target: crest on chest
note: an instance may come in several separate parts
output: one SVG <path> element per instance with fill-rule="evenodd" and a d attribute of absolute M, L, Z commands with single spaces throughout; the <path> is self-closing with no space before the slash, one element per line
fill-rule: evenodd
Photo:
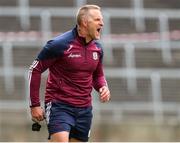
<path fill-rule="evenodd" d="M 94 60 L 97 60 L 98 58 L 98 53 L 97 52 L 93 52 L 92 55 Z"/>

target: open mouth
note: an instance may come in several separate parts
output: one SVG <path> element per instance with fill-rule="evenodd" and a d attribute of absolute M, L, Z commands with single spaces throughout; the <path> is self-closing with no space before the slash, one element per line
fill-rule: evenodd
<path fill-rule="evenodd" d="M 101 28 L 98 28 L 97 31 L 99 34 L 101 30 Z"/>

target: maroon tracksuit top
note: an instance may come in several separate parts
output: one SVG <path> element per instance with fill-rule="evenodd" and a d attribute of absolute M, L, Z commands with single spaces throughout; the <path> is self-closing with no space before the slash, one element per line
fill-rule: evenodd
<path fill-rule="evenodd" d="M 85 43 L 85 39 L 83 37 L 79 37 L 77 32 L 77 28 L 75 28 L 55 38 L 49 41 L 48 41 L 35 60 L 32 64 L 29 69 L 29 78 L 30 100 L 30 107 L 40 106 L 39 90 L 40 88 L 41 75 L 45 70 L 49 69 L 49 71 L 46 86 L 45 99 L 45 103 L 52 102 L 61 102 L 72 105 L 76 107 L 86 107 L 91 106 L 91 99 L 92 101 L 91 92 L 94 87 L 98 91 L 101 86 L 107 85 L 107 83 L 104 76 L 103 69 L 102 61 L 103 55 L 102 47 L 97 41 L 93 40 L 88 43 Z"/>

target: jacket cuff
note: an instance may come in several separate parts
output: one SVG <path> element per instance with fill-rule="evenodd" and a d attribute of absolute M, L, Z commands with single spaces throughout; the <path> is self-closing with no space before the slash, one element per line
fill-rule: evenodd
<path fill-rule="evenodd" d="M 36 103 L 38 104 L 34 104 L 30 105 L 30 108 L 35 107 L 39 107 L 40 105 L 40 103 Z"/>

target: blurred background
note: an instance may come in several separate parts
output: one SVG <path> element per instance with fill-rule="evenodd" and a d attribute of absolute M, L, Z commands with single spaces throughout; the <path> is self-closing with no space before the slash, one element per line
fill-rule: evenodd
<path fill-rule="evenodd" d="M 41 123 L 42 127 L 40 132 L 32 132 L 31 129 L 32 122 L 29 113 L 27 72 L 30 65 L 47 40 L 74 27 L 75 25 L 75 14 L 79 6 L 86 4 L 96 4 L 102 7 L 105 24 L 101 40 L 104 47 L 104 61 L 105 73 L 108 81 L 112 96 L 111 101 L 105 104 L 99 103 L 97 93 L 93 91 L 94 117 L 90 141 L 102 142 L 143 141 L 161 141 L 165 142 L 174 141 L 180 141 L 180 68 L 180 0 L 0 0 L 0 141 L 14 141 L 18 142 L 23 141 L 35 141 L 39 142 L 47 140 L 48 135 L 45 122 Z M 45 83 L 47 76 L 47 72 L 42 75 L 41 90 L 41 97 L 43 100 L 44 94 Z"/>

